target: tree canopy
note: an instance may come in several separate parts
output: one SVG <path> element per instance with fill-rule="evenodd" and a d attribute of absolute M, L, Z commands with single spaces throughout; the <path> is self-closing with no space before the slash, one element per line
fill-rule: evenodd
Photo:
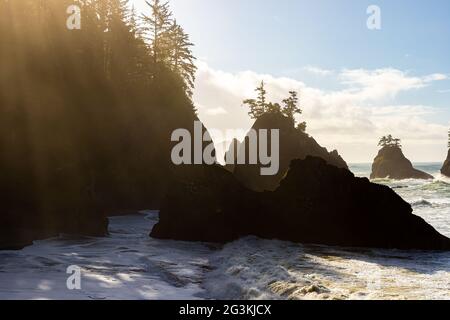
<path fill-rule="evenodd" d="M 163 2 L 160 0 L 145 1 L 149 9 L 149 14 L 145 13 L 141 16 L 142 24 L 140 35 L 145 35 L 145 39 L 150 43 L 150 49 L 155 65 L 162 64 L 168 67 L 182 78 L 186 92 L 190 96 L 192 96 L 197 68 L 195 64 L 196 59 L 192 52 L 193 43 L 190 42 L 189 36 L 173 17 L 168 2 Z M 153 76 L 158 77 L 158 71 Z"/>
<path fill-rule="evenodd" d="M 243 101 L 243 104 L 249 107 L 250 111 L 248 112 L 252 119 L 256 119 L 258 118 L 268 111 L 268 105 L 266 101 L 267 100 L 266 98 L 267 92 L 265 89 L 265 85 L 264 81 L 261 81 L 260 85 L 254 90 L 257 92 L 257 98 L 255 99 L 247 99 Z"/>
<path fill-rule="evenodd" d="M 383 136 L 380 140 L 378 145 L 381 147 L 393 147 L 402 148 L 401 141 L 400 139 L 396 138 L 395 138 L 390 134 L 386 136 Z"/>
<path fill-rule="evenodd" d="M 448 148 L 450 148 L 450 129 L 448 132 Z"/>
<path fill-rule="evenodd" d="M 283 100 L 282 101 L 282 106 L 278 103 L 273 102 L 269 102 L 267 98 L 267 91 L 265 87 L 265 82 L 261 81 L 260 85 L 255 89 L 258 97 L 251 99 L 247 99 L 243 101 L 243 105 L 249 108 L 249 114 L 252 119 L 257 119 L 263 115 L 267 113 L 277 113 L 281 114 L 287 118 L 291 120 L 294 126 L 296 125 L 296 115 L 302 114 L 302 110 L 299 105 L 298 92 L 294 91 L 289 91 L 289 97 Z M 302 122 L 297 125 L 297 129 L 302 131 L 306 131 L 306 122 Z"/>
<path fill-rule="evenodd" d="M 99 207 L 108 209 L 148 207 L 164 192 L 164 184 L 170 171 L 171 132 L 178 128 L 190 128 L 197 119 L 190 94 L 193 86 L 194 58 L 188 49 L 192 46 L 186 33 L 175 23 L 168 5 L 155 0 L 149 2 L 148 19 L 141 18 L 126 0 L 0 0 L 0 161 L 0 188 L 7 199 L 3 204 L 4 214 L 0 214 L 0 224 L 14 211 L 29 212 L 30 223 L 57 221 L 47 215 L 72 211 L 76 215 L 87 211 L 87 201 L 95 201 Z M 68 28 L 69 9 L 75 5 L 81 14 L 81 28 Z"/>

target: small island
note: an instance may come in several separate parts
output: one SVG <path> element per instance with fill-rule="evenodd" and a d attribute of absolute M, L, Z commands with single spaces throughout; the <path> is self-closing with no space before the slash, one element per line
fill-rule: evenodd
<path fill-rule="evenodd" d="M 441 172 L 444 176 L 449 177 L 450 177 L 450 129 L 448 135 L 449 136 L 448 143 L 448 147 L 449 149 L 447 157 L 445 161 L 441 170 Z"/>
<path fill-rule="evenodd" d="M 255 121 L 250 131 L 241 143 L 233 141 L 227 154 L 228 154 L 234 149 L 233 153 L 235 158 L 239 154 L 247 155 L 250 151 L 248 140 L 251 135 L 251 131 L 268 130 L 279 129 L 279 161 L 280 167 L 278 173 L 272 176 L 264 176 L 260 174 L 261 164 L 237 164 L 232 168 L 232 172 L 237 179 L 245 186 L 252 190 L 260 192 L 267 191 L 275 191 L 279 186 L 281 181 L 285 178 L 290 166 L 292 160 L 302 160 L 309 156 L 317 157 L 324 160 L 329 164 L 339 168 L 348 169 L 348 165 L 340 155 L 337 150 L 329 151 L 318 143 L 313 137 L 306 133 L 307 123 L 303 121 L 298 121 L 297 117 L 301 116 L 303 112 L 300 102 L 299 92 L 293 91 L 288 92 L 289 96 L 280 103 L 269 101 L 268 100 L 264 81 L 255 90 L 257 93 L 257 98 L 244 100 L 243 105 L 249 108 L 249 115 Z"/>
<path fill-rule="evenodd" d="M 381 179 L 388 178 L 396 180 L 413 179 L 424 179 L 422 180 L 435 179 L 431 175 L 414 168 L 410 160 L 407 159 L 403 153 L 402 149 L 401 140 L 390 135 L 384 136 L 380 139 L 379 145 L 381 149 L 374 161 L 372 167 L 371 179 Z"/>

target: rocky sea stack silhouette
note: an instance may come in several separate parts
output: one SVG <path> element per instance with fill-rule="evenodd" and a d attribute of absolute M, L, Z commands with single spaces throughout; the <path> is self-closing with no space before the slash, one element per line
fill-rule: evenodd
<path fill-rule="evenodd" d="M 308 156 L 303 160 L 292 160 L 289 171 L 276 191 L 256 192 L 243 186 L 231 173 L 219 166 L 201 167 L 186 174 L 184 178 L 173 180 L 160 212 L 160 220 L 151 233 L 152 238 L 171 239 L 188 241 L 227 242 L 251 235 L 269 239 L 276 239 L 304 243 L 357 247 L 366 247 L 431 250 L 450 250 L 450 240 L 438 232 L 421 218 L 413 214 L 411 206 L 387 186 L 371 183 L 367 178 L 358 178 L 346 169 L 327 164 L 323 159 Z"/>
<path fill-rule="evenodd" d="M 263 238 L 315 244 L 360 247 L 433 250 L 450 250 L 450 240 L 438 232 L 421 218 L 413 214 L 412 207 L 389 187 L 372 183 L 366 178 L 357 178 L 349 171 L 346 163 L 335 150 L 330 153 L 302 130 L 294 127 L 292 120 L 277 112 L 267 112 L 256 119 L 253 129 L 280 129 L 280 173 L 275 176 L 261 176 L 261 165 L 248 165 L 238 164 L 233 167 L 209 166 L 179 167 L 171 182 L 160 210 L 160 220 L 149 236 L 162 239 L 226 243 L 250 235 Z M 237 146 L 234 155 L 239 151 L 248 154 L 248 141 Z"/>
<path fill-rule="evenodd" d="M 433 179 L 433 177 L 429 174 L 414 168 L 410 160 L 405 157 L 400 147 L 396 146 L 384 146 L 379 152 L 373 163 L 372 168 L 371 179 L 381 179 L 388 178 L 397 180 L 412 179 Z"/>
<path fill-rule="evenodd" d="M 257 131 L 261 129 L 280 129 L 279 157 L 280 167 L 277 175 L 271 176 L 264 176 L 260 174 L 261 165 L 238 164 L 234 166 L 234 176 L 247 187 L 255 191 L 273 191 L 278 187 L 280 182 L 285 176 L 289 168 L 290 162 L 295 159 L 304 159 L 308 156 L 315 156 L 324 159 L 326 162 L 339 168 L 348 168 L 347 164 L 338 153 L 337 151 L 328 152 L 326 148 L 321 147 L 314 139 L 303 131 L 295 127 L 293 122 L 282 114 L 278 112 L 274 112 L 264 114 L 256 120 L 252 128 Z M 238 152 L 248 154 L 248 144 L 241 143 L 237 147 Z"/>
<path fill-rule="evenodd" d="M 441 170 L 441 173 L 446 176 L 449 177 L 450 177 L 450 151 L 449 149 L 447 159 L 445 161 Z"/>

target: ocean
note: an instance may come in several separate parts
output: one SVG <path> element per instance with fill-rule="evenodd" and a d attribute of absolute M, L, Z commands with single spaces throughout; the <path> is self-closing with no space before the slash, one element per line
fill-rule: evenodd
<path fill-rule="evenodd" d="M 89 299 L 93 300 L 116 299 L 332 299 L 450 299 L 450 253 L 368 249 L 356 249 L 306 245 L 248 237 L 223 246 L 214 244 L 156 240 L 147 235 L 158 220 L 158 211 L 144 211 L 131 216 L 110 218 L 110 236 L 103 238 L 73 238 L 63 235 L 58 238 L 39 241 L 20 251 L 0 251 L 0 299 Z M 433 175 L 434 181 L 407 180 L 403 181 L 379 180 L 374 181 L 390 186 L 413 206 L 415 214 L 421 216 L 442 233 L 450 237 L 450 179 L 440 176 L 440 163 L 417 163 L 416 167 Z M 67 285 L 69 266 L 77 266 L 81 269 L 80 289 L 70 290 Z M 358 176 L 368 177 L 370 173 L 370 164 L 353 164 L 350 169 Z"/>

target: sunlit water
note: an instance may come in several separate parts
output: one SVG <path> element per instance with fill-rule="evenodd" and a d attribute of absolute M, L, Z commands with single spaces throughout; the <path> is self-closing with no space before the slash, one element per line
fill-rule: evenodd
<path fill-rule="evenodd" d="M 97 238 L 73 239 L 66 237 L 36 242 L 31 246 L 19 251 L 0 251 L 0 298 L 7 299 L 245 299 L 450 299 L 450 253 L 420 252 L 407 252 L 394 250 L 348 249 L 329 247 L 305 246 L 287 242 L 265 240 L 249 237 L 224 246 L 206 244 L 156 240 L 148 237 L 148 233 L 158 220 L 158 212 L 143 212 L 133 216 L 111 218 L 109 238 Z M 445 235 L 450 236 L 450 181 L 439 174 L 440 164 L 420 164 L 416 167 L 432 174 L 437 178 L 433 181 L 421 181 L 415 180 L 399 181 L 379 180 L 375 182 L 387 184 L 413 205 L 415 213 L 421 216 Z M 71 264 L 81 267 L 81 290 L 69 290 L 66 285 L 67 269 Z M 369 176 L 370 165 L 353 165 L 351 171 L 360 176 Z"/>

